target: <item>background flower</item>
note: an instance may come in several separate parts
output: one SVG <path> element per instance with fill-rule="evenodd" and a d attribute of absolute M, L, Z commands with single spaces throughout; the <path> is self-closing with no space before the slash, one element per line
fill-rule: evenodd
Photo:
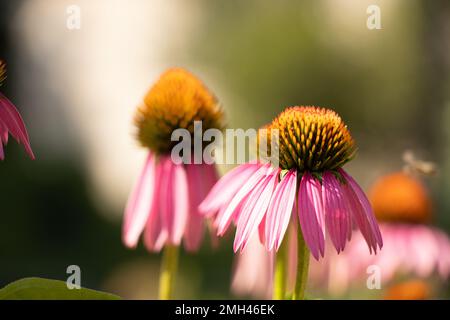
<path fill-rule="evenodd" d="M 145 244 L 150 251 L 159 251 L 166 245 L 179 246 L 183 238 L 186 249 L 193 251 L 199 249 L 204 230 L 203 218 L 199 213 L 197 208 L 217 179 L 214 165 L 204 163 L 198 164 L 175 163 L 182 159 L 173 159 L 172 150 L 174 143 L 171 138 L 173 130 L 186 128 L 192 137 L 192 145 L 194 140 L 194 121 L 201 121 L 204 130 L 211 128 L 221 128 L 222 112 L 215 97 L 208 91 L 201 81 L 184 69 L 174 68 L 164 72 L 147 94 L 142 105 L 138 108 L 135 119 L 137 130 L 137 138 L 142 145 L 150 150 L 146 163 L 134 189 L 130 195 L 125 212 L 123 231 L 123 242 L 129 247 L 135 247 L 141 233 L 145 229 Z"/>
<path fill-rule="evenodd" d="M 360 232 L 354 232 L 352 243 L 342 256 L 334 256 L 323 266 L 318 266 L 321 270 L 315 275 L 319 278 L 327 278 L 329 289 L 335 294 L 342 294 L 352 287 L 364 287 L 368 276 L 367 271 L 369 266 L 375 266 L 379 268 L 383 288 L 399 279 L 421 279 L 425 281 L 433 281 L 433 277 L 438 277 L 441 283 L 440 287 L 446 283 L 450 274 L 450 240 L 444 232 L 429 224 L 432 220 L 431 199 L 423 184 L 416 178 L 408 174 L 400 172 L 383 176 L 375 182 L 370 191 L 370 197 L 376 215 L 380 222 L 380 227 L 384 242 L 384 248 L 377 256 L 368 255 L 365 250 L 364 240 Z"/>

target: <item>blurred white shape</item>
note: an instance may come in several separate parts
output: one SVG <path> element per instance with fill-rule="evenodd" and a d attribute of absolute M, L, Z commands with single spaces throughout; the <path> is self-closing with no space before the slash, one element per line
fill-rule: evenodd
<path fill-rule="evenodd" d="M 69 5 L 66 9 L 66 11 L 68 15 L 66 22 L 66 27 L 70 30 L 79 30 L 81 27 L 81 8 L 77 5 Z"/>
<path fill-rule="evenodd" d="M 17 34 L 19 48 L 25 52 L 19 56 L 40 70 L 42 74 L 30 74 L 34 81 L 40 81 L 46 92 L 39 92 L 22 100 L 33 106 L 34 130 L 40 134 L 39 139 L 43 145 L 48 138 L 48 150 L 72 153 L 76 150 L 81 152 L 80 158 L 86 163 L 94 185 L 93 197 L 100 197 L 98 204 L 106 213 L 110 209 L 123 207 L 132 184 L 144 162 L 145 150 L 141 149 L 133 138 L 133 115 L 136 107 L 151 84 L 165 68 L 172 65 L 167 59 L 175 51 L 179 56 L 189 40 L 198 20 L 199 11 L 195 2 L 188 1 L 142 0 L 129 1 L 123 0 L 71 0 L 36 0 L 25 2 L 17 15 L 13 26 Z M 67 8 L 74 4 L 81 8 L 81 29 L 68 31 L 66 23 L 68 17 Z M 79 145 L 73 146 L 66 142 L 63 131 L 73 134 Z M 66 123 L 57 118 L 61 113 L 67 116 Z M 57 104 L 48 100 L 48 94 L 56 98 Z M 21 74 L 27 74 L 27 70 L 21 70 Z"/>
<path fill-rule="evenodd" d="M 322 36 L 329 42 L 335 45 L 343 46 L 348 49 L 359 49 L 362 47 L 370 46 L 374 44 L 373 37 L 367 32 L 369 31 L 367 23 L 373 13 L 373 7 L 379 8 L 382 14 L 383 26 L 396 17 L 395 12 L 406 1 L 402 0 L 398 1 L 380 0 L 324 0 L 324 11 L 323 15 L 324 27 Z"/>

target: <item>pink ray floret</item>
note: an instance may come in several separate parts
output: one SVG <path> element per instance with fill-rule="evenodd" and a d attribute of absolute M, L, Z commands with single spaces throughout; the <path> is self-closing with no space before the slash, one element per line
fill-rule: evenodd
<path fill-rule="evenodd" d="M 218 179 L 214 165 L 206 164 L 175 164 L 169 156 L 156 156 L 150 151 L 141 174 L 129 197 L 125 212 L 122 236 L 124 244 L 129 247 L 136 247 L 142 232 L 144 236 L 144 243 L 149 251 L 160 251 L 165 244 L 178 245 L 183 241 L 186 250 L 193 251 L 198 249 L 203 238 L 204 224 L 204 217 L 199 213 L 198 205 Z"/>
<path fill-rule="evenodd" d="M 301 176 L 296 169 L 289 170 L 282 177 L 280 169 L 273 168 L 266 164 L 246 164 L 238 167 L 220 179 L 209 195 L 200 205 L 200 210 L 203 214 L 216 217 L 215 223 L 219 235 L 223 235 L 233 220 L 237 227 L 234 245 L 234 251 L 242 250 L 252 235 L 258 230 L 262 242 L 268 251 L 278 250 L 290 221 L 294 215 L 298 216 L 302 234 L 313 256 L 317 259 L 325 255 L 325 240 L 328 236 L 337 252 L 343 251 L 352 234 L 352 229 L 354 225 L 361 229 L 370 252 L 377 252 L 383 244 L 379 228 L 368 201 L 364 193 L 351 176 L 342 169 L 336 172 L 326 171 L 321 175 L 321 179 L 306 170 Z"/>
<path fill-rule="evenodd" d="M 17 141 L 19 143 L 23 144 L 26 151 L 30 158 L 34 160 L 35 157 L 31 148 L 28 134 L 23 120 L 21 116 L 16 108 L 9 99 L 5 97 L 1 92 L 0 95 L 0 160 L 4 160 L 4 152 L 3 148 L 8 142 L 8 135 L 11 134 Z"/>

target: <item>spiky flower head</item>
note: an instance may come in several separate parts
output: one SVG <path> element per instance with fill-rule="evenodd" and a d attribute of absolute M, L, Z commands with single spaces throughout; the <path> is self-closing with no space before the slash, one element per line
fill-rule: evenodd
<path fill-rule="evenodd" d="M 327 170 L 333 171 L 341 167 L 353 157 L 356 149 L 354 141 L 347 127 L 337 113 L 329 109 L 311 106 L 296 106 L 294 107 L 289 107 L 273 120 L 270 126 L 271 129 L 278 129 L 279 139 L 279 164 L 282 169 L 288 169 L 295 168 L 301 172 L 308 171 L 314 173 L 321 173 Z"/>
<path fill-rule="evenodd" d="M 165 154 L 170 152 L 172 148 L 177 142 L 171 142 L 171 136 L 173 131 L 179 128 L 188 129 L 192 136 L 194 132 L 194 121 L 202 121 L 202 130 L 214 128 L 222 129 L 223 125 L 223 112 L 216 98 L 201 81 L 188 71 L 181 68 L 172 68 L 163 73 L 144 98 L 143 104 L 138 109 L 135 118 L 135 123 L 138 129 L 137 138 L 143 146 L 147 147 L 158 154 Z"/>
<path fill-rule="evenodd" d="M 381 177 L 376 181 L 369 191 L 369 197 L 376 216 L 378 220 L 388 222 L 424 223 L 430 222 L 432 214 L 432 205 L 431 200 L 424 186 L 419 180 L 408 174 L 402 172 L 398 172 Z"/>
<path fill-rule="evenodd" d="M 6 65 L 1 59 L 0 62 L 0 86 L 1 86 L 3 82 L 6 78 Z"/>

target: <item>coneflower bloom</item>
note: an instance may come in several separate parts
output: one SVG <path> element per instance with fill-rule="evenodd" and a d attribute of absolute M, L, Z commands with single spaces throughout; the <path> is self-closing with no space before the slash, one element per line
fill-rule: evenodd
<path fill-rule="evenodd" d="M 354 235 L 354 240 L 343 256 L 337 257 L 330 263 L 329 268 L 335 268 L 337 264 L 343 266 L 333 279 L 327 279 L 331 282 L 339 282 L 331 285 L 337 293 L 344 292 L 351 284 L 365 283 L 368 266 L 375 265 L 380 267 L 382 283 L 387 283 L 398 277 L 411 277 L 428 278 L 434 274 L 445 280 L 450 276 L 450 241 L 447 235 L 437 228 L 430 225 L 432 218 L 432 207 L 431 200 L 423 184 L 416 177 L 400 172 L 381 177 L 373 186 L 369 193 L 376 217 L 380 222 L 380 227 L 385 246 L 382 252 L 376 256 L 367 255 L 363 249 L 362 236 L 356 231 Z"/>
<path fill-rule="evenodd" d="M 127 247 L 135 247 L 142 233 L 145 245 L 149 251 L 159 251 L 164 247 L 172 248 L 177 247 L 183 242 L 186 250 L 195 251 L 200 246 L 204 230 L 204 217 L 198 213 L 198 206 L 218 178 L 214 165 L 204 163 L 198 164 L 185 164 L 177 159 L 172 159 L 171 151 L 176 142 L 171 141 L 172 132 L 178 128 L 187 129 L 193 136 L 194 132 L 194 121 L 202 121 L 202 126 L 205 130 L 211 128 L 222 128 L 222 111 L 216 98 L 209 91 L 200 80 L 184 69 L 174 68 L 164 72 L 145 97 L 142 105 L 138 108 L 135 118 L 135 124 L 137 128 L 137 139 L 149 152 L 144 168 L 129 198 L 125 211 L 123 230 L 123 241 Z"/>
<path fill-rule="evenodd" d="M 223 235 L 233 220 L 237 226 L 234 242 L 234 251 L 243 250 L 253 234 L 258 230 L 261 241 L 268 251 L 278 251 L 290 221 L 297 217 L 300 225 L 299 236 L 299 264 L 307 263 L 310 253 L 304 250 L 303 239 L 313 256 L 317 259 L 325 255 L 325 240 L 328 235 L 337 252 L 341 252 L 351 237 L 353 224 L 359 227 L 368 245 L 370 252 L 376 252 L 382 245 L 381 235 L 369 202 L 356 181 L 341 167 L 355 155 L 355 144 L 345 124 L 334 111 L 315 107 L 290 107 L 281 113 L 267 128 L 269 132 L 278 133 L 279 166 L 275 167 L 268 164 L 247 164 L 239 166 L 223 177 L 215 186 L 200 206 L 200 210 L 208 215 L 217 214 L 215 224 L 219 235 Z M 306 276 L 299 266 L 297 278 Z"/>
<path fill-rule="evenodd" d="M 8 135 L 11 134 L 18 142 L 23 144 L 26 151 L 32 160 L 35 158 L 31 148 L 27 131 L 22 118 L 18 111 L 11 101 L 0 92 L 0 160 L 4 160 L 4 152 L 3 148 L 8 142 Z M 0 86 L 1 86 L 6 77 L 6 67 L 3 61 L 0 60 Z"/>

